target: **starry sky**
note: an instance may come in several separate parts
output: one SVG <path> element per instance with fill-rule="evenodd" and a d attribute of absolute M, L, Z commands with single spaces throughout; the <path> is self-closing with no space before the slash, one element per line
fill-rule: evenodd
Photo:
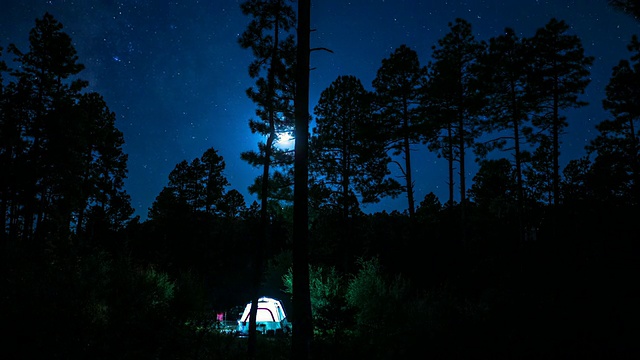
<path fill-rule="evenodd" d="M 89 90 L 100 93 L 117 117 L 116 125 L 125 137 L 124 152 L 128 154 L 128 176 L 125 186 L 137 215 L 144 220 L 155 198 L 168 183 L 168 175 L 181 160 L 191 161 L 212 147 L 224 157 L 229 188 L 241 191 L 248 205 L 258 199 L 246 189 L 261 172 L 240 159 L 240 152 L 256 149 L 260 138 L 250 132 L 248 120 L 254 116 L 255 107 L 244 92 L 255 83 L 248 75 L 247 67 L 252 59 L 250 50 L 241 49 L 237 41 L 250 19 L 241 13 L 239 0 L 182 0 L 176 1 L 116 0 L 25 0 L 3 2 L 0 18 L 0 47 L 14 42 L 22 51 L 28 51 L 28 34 L 36 19 L 49 12 L 64 25 L 63 30 L 71 36 L 81 62 L 87 68 L 78 76 L 90 82 Z M 608 117 L 601 104 L 612 68 L 619 60 L 630 58 L 626 47 L 633 34 L 640 34 L 640 22 L 608 6 L 605 0 L 521 0 L 517 1 L 481 0 L 456 1 L 384 0 L 311 0 L 311 47 L 327 47 L 334 52 L 312 52 L 310 80 L 310 113 L 324 88 L 341 75 L 355 75 L 369 89 L 383 58 L 388 57 L 399 45 L 406 44 L 417 52 L 423 66 L 431 60 L 432 46 L 449 31 L 447 24 L 460 17 L 471 23 L 476 39 L 485 40 L 501 34 L 505 27 L 512 27 L 521 37 L 530 37 L 553 17 L 567 22 L 581 39 L 587 55 L 595 57 L 590 83 L 583 98 L 591 104 L 587 107 L 566 112 L 570 126 L 562 139 L 561 164 L 585 155 L 584 147 L 595 135 L 595 125 Z M 431 191 L 444 203 L 447 199 L 446 162 L 421 147 L 416 147 L 413 159 L 416 199 L 418 203 Z M 406 210 L 406 197 L 402 196 L 362 207 L 365 212 Z M 477 169 L 470 165 L 468 174 L 470 180 Z"/>

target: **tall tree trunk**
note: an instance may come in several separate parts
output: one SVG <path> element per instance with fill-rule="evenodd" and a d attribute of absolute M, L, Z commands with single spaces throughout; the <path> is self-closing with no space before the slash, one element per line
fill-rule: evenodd
<path fill-rule="evenodd" d="M 2 195 L 0 199 L 0 224 L 2 225 L 2 229 L 0 231 L 0 242 L 2 246 L 5 246 L 7 239 L 8 241 L 7 225 L 11 218 L 11 214 L 7 217 L 8 212 L 10 209 L 9 205 L 11 197 L 10 192 L 14 190 L 9 184 L 5 183 L 0 194 Z M 3 151 L 6 151 L 6 158 L 10 160 L 13 158 L 12 149 L 13 148 L 9 147 Z"/>
<path fill-rule="evenodd" d="M 273 142 L 273 136 L 269 135 L 266 145 L 265 154 L 265 163 L 263 167 L 263 173 L 261 191 L 260 232 L 255 238 L 254 252 L 252 288 L 252 295 L 249 324 L 248 348 L 248 359 L 256 359 L 257 329 L 257 311 L 261 288 L 263 260 L 265 253 L 265 245 L 268 241 L 269 233 L 268 202 L 268 188 L 270 161 L 270 148 Z"/>
<path fill-rule="evenodd" d="M 447 126 L 448 127 L 447 131 L 448 141 L 447 139 L 448 149 L 448 167 L 449 185 L 448 183 L 449 189 L 449 206 L 453 206 L 454 202 L 454 183 L 455 185 L 454 176 L 454 150 L 453 152 L 454 142 L 452 132 L 452 128 L 451 123 L 448 123 Z"/>
<path fill-rule="evenodd" d="M 466 186 L 465 161 L 465 148 L 464 125 L 464 119 L 462 114 L 458 114 L 459 118 L 458 125 L 459 126 L 458 133 L 459 148 L 460 178 L 460 207 L 461 233 L 462 241 L 466 240 L 466 216 L 465 212 L 466 202 L 466 196 L 465 192 Z"/>
<path fill-rule="evenodd" d="M 552 177 L 552 201 L 551 203 L 553 211 L 552 222 L 552 233 L 551 235 L 552 239 L 556 239 L 556 230 L 557 226 L 556 219 L 556 214 L 558 202 L 559 190 L 559 172 L 558 168 L 559 146 L 559 127 L 558 120 L 559 114 L 558 106 L 559 108 L 558 80 L 557 75 L 554 75 L 553 90 L 553 102 L 552 106 L 553 110 L 552 127 Z M 558 64 L 554 64 L 554 68 L 555 70 Z"/>
<path fill-rule="evenodd" d="M 559 201 L 559 133 L 559 127 L 558 120 L 559 122 L 558 107 L 558 97 L 557 82 L 554 87 L 553 112 L 552 139 L 553 138 L 552 152 L 553 164 L 553 176 L 552 180 L 553 186 L 553 204 L 557 205 Z"/>
<path fill-rule="evenodd" d="M 298 4 L 297 53 L 295 102 L 295 140 L 294 179 L 293 254 L 293 314 L 295 323 L 292 338 L 292 360 L 309 360 L 311 355 L 312 325 L 309 275 L 308 234 L 308 143 L 309 93 L 310 21 L 310 0 L 300 0 Z"/>
<path fill-rule="evenodd" d="M 519 126 L 517 120 L 514 123 L 514 132 L 515 142 L 514 146 L 516 167 L 516 175 L 517 197 L 516 201 L 517 209 L 518 225 L 521 242 L 524 240 L 523 215 L 524 209 L 524 193 L 523 186 L 521 156 L 519 140 Z"/>
<path fill-rule="evenodd" d="M 516 201 L 517 205 L 518 229 L 521 243 L 524 239 L 523 219 L 524 205 L 524 198 L 521 157 L 519 133 L 520 132 L 519 123 L 520 119 L 518 106 L 515 93 L 515 84 L 511 83 L 512 105 L 512 115 L 514 134 L 514 146 L 516 170 L 517 193 L 517 197 Z"/>
<path fill-rule="evenodd" d="M 274 107 L 275 99 L 274 83 L 276 62 L 278 61 L 279 31 L 279 9 L 275 10 L 276 15 L 274 25 L 274 36 L 273 47 L 271 51 L 271 61 L 267 76 L 267 85 L 268 99 L 267 108 L 269 119 L 269 133 L 265 148 L 264 160 L 261 189 L 260 233 L 256 239 L 254 263 L 252 304 L 250 312 L 248 347 L 248 357 L 252 360 L 256 355 L 257 331 L 257 311 L 261 288 L 262 276 L 263 259 L 265 255 L 265 249 L 268 248 L 270 223 L 268 215 L 269 181 L 270 166 L 272 151 L 272 147 L 275 140 L 275 111 Z"/>
<path fill-rule="evenodd" d="M 413 189 L 412 172 L 411 166 L 410 145 L 409 137 L 408 112 L 408 108 L 407 103 L 405 98 L 403 105 L 404 118 L 403 121 L 403 130 L 405 131 L 404 140 L 403 138 L 404 144 L 405 163 L 406 175 L 405 173 L 407 192 L 408 204 L 409 218 L 413 218 L 415 211 L 415 205 Z"/>
<path fill-rule="evenodd" d="M 631 163 L 632 178 L 633 182 L 632 194 L 633 198 L 632 201 L 635 206 L 640 202 L 640 159 L 639 155 L 640 149 L 640 145 L 638 139 L 636 135 L 634 123 L 634 119 L 633 117 L 629 119 L 629 136 L 631 144 L 630 147 L 630 154 L 629 158 Z"/>
<path fill-rule="evenodd" d="M 349 207 L 350 205 L 348 200 L 349 194 L 350 178 L 349 180 L 350 173 L 349 175 L 350 164 L 348 160 L 350 155 L 349 152 L 349 146 L 347 138 L 350 134 L 347 134 L 346 131 L 342 131 L 341 136 L 342 140 L 341 141 L 342 145 L 341 152 L 342 165 L 341 169 L 342 177 L 341 181 L 342 191 L 342 214 L 343 222 L 346 226 L 349 215 Z"/>

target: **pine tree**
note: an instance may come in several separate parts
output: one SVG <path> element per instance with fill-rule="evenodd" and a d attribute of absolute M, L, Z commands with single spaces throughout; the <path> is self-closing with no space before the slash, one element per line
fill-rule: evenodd
<path fill-rule="evenodd" d="M 589 69 L 593 62 L 594 58 L 584 54 L 584 49 L 578 36 L 567 33 L 570 28 L 565 22 L 553 18 L 544 27 L 537 30 L 530 42 L 535 55 L 532 59 L 535 72 L 531 82 L 534 96 L 537 100 L 537 116 L 534 117 L 533 122 L 542 132 L 543 136 L 551 137 L 552 158 L 548 160 L 553 163 L 552 170 L 553 204 L 557 204 L 559 200 L 559 190 L 560 178 L 559 173 L 560 137 L 564 130 L 568 125 L 565 116 L 561 115 L 561 111 L 571 108 L 586 106 L 586 102 L 579 100 L 578 96 L 583 93 L 590 81 L 589 74 Z"/>
<path fill-rule="evenodd" d="M 339 76 L 328 88 L 323 91 L 315 108 L 316 124 L 311 141 L 312 164 L 313 172 L 331 192 L 329 203 L 340 208 L 344 220 L 359 211 L 359 201 L 366 203 L 374 203 L 379 201 L 381 196 L 397 196 L 400 184 L 388 177 L 390 172 L 387 167 L 390 159 L 385 150 L 384 145 L 368 132 L 372 127 L 373 116 L 371 105 L 372 94 L 365 90 L 359 79 L 354 76 Z"/>
<path fill-rule="evenodd" d="M 436 115 L 435 119 L 442 122 L 439 127 L 445 134 L 441 141 L 432 143 L 431 149 L 438 150 L 449 162 L 450 180 L 453 174 L 453 162 L 457 160 L 459 164 L 460 192 L 460 200 L 462 208 L 461 219 L 464 224 L 464 209 L 466 201 L 466 169 L 465 164 L 467 149 L 473 146 L 476 140 L 480 136 L 479 117 L 480 101 L 478 92 L 474 85 L 477 74 L 473 70 L 484 48 L 484 44 L 476 41 L 472 33 L 471 23 L 459 18 L 453 23 L 448 23 L 451 31 L 438 41 L 438 46 L 433 47 L 433 56 L 434 62 L 430 65 L 431 73 L 429 87 L 429 101 L 431 108 L 444 110 Z"/>
<path fill-rule="evenodd" d="M 397 48 L 388 58 L 383 59 L 373 83 L 376 95 L 376 105 L 379 109 L 379 128 L 387 142 L 387 148 L 392 152 L 393 156 L 401 156 L 404 163 L 396 162 L 405 181 L 404 190 L 407 194 L 409 216 L 413 217 L 415 212 L 414 185 L 412 174 L 411 154 L 413 145 L 420 143 L 421 139 L 421 127 L 424 120 L 420 110 L 421 98 L 426 80 L 427 71 L 425 67 L 421 66 L 416 52 L 404 44 Z"/>
<path fill-rule="evenodd" d="M 220 210 L 225 217 L 234 219 L 240 217 L 245 209 L 246 205 L 243 195 L 238 191 L 234 189 L 231 189 L 223 195 L 223 199 L 219 207 Z"/>
<path fill-rule="evenodd" d="M 311 27 L 310 22 L 310 0 L 299 0 L 298 5 L 298 17 L 295 77 L 295 130 L 294 189 L 293 250 L 293 313 L 295 317 L 296 330 L 293 331 L 292 346 L 292 360 L 311 360 L 311 348 L 313 337 L 313 327 L 310 292 L 309 257 L 309 220 L 308 211 L 309 197 L 308 182 L 309 170 L 308 162 L 309 92 L 310 42 Z"/>
<path fill-rule="evenodd" d="M 586 147 L 590 153 L 598 153 L 593 167 L 607 176 L 612 189 L 618 190 L 611 192 L 637 205 L 640 201 L 640 138 L 638 122 L 640 121 L 640 42 L 634 34 L 628 47 L 629 51 L 634 52 L 630 60 L 622 59 L 612 70 L 612 74 L 608 84 L 605 89 L 606 97 L 603 101 L 603 108 L 611 114 L 612 118 L 601 122 L 596 127 L 600 134 Z"/>
<path fill-rule="evenodd" d="M 478 69 L 479 73 L 478 86 L 485 95 L 486 102 L 483 108 L 483 112 L 486 117 L 481 124 L 484 133 L 492 133 L 491 138 L 485 142 L 477 145 L 475 150 L 483 156 L 488 152 L 496 149 L 512 152 L 517 186 L 516 195 L 519 226 L 522 239 L 523 231 L 524 204 L 523 163 L 524 159 L 530 157 L 525 147 L 527 141 L 532 142 L 532 128 L 530 124 L 530 116 L 534 109 L 534 101 L 529 90 L 529 80 L 532 69 L 529 60 L 531 56 L 526 39 L 519 38 L 511 28 L 506 28 L 503 35 L 490 39 L 487 51 L 480 59 Z"/>
<path fill-rule="evenodd" d="M 190 162 L 183 160 L 176 165 L 169 175 L 169 182 L 167 188 L 173 195 L 176 200 L 188 206 L 191 213 L 204 212 L 211 214 L 217 214 L 220 212 L 219 207 L 224 198 L 225 190 L 229 183 L 224 175 L 224 171 L 226 166 L 224 159 L 214 148 L 208 148 L 200 158 L 195 158 Z"/>
<path fill-rule="evenodd" d="M 115 127 L 116 115 L 109 109 L 101 94 L 91 92 L 82 95 L 78 102 L 78 107 L 81 113 L 82 123 L 87 125 L 89 131 L 85 136 L 89 141 L 85 142 L 86 146 L 79 150 L 89 164 L 83 175 L 83 181 L 84 185 L 82 197 L 84 208 L 78 209 L 78 229 L 84 227 L 83 220 L 85 212 L 96 213 L 95 208 L 99 208 L 103 217 L 99 220 L 94 217 L 91 221 L 105 221 L 113 231 L 122 229 L 129 220 L 134 211 L 130 204 L 130 198 L 124 189 L 124 181 L 127 176 L 127 164 L 128 156 L 123 152 L 124 138 L 123 133 Z"/>
<path fill-rule="evenodd" d="M 29 36 L 29 51 L 25 53 L 12 44 L 8 47 L 19 67 L 10 74 L 16 80 L 9 82 L 3 119 L 3 137 L 7 135 L 8 147 L 3 148 L 6 163 L 16 180 L 14 190 L 8 193 L 19 195 L 7 201 L 11 227 L 22 228 L 22 238 L 30 238 L 37 233 L 48 236 L 53 234 L 63 238 L 75 229 L 79 235 L 90 217 L 92 222 L 101 221 L 114 229 L 121 228 L 133 212 L 129 203 L 129 197 L 122 189 L 126 171 L 126 155 L 122 152 L 123 134 L 115 128 L 115 117 L 99 94 L 82 92 L 88 83 L 76 77 L 85 67 L 78 62 L 77 53 L 68 34 L 62 31 L 63 27 L 51 14 L 45 13 L 36 23 Z"/>
<path fill-rule="evenodd" d="M 18 79 L 21 98 L 28 99 L 25 104 L 28 108 L 25 113 L 30 116 L 25 120 L 23 136 L 31 140 L 27 152 L 29 173 L 22 178 L 26 181 L 27 192 L 24 200 L 24 236 L 29 237 L 38 226 L 48 218 L 47 209 L 54 207 L 66 207 L 60 201 L 55 205 L 51 203 L 62 199 L 60 193 L 52 194 L 56 185 L 64 171 L 63 164 L 55 163 L 50 143 L 57 129 L 55 121 L 63 121 L 69 116 L 70 105 L 79 95 L 79 90 L 86 86 L 86 82 L 78 80 L 69 82 L 68 78 L 77 74 L 85 67 L 81 64 L 77 63 L 78 59 L 76 51 L 71 42 L 71 38 L 62 31 L 63 26 L 48 12 L 40 19 L 36 19 L 35 24 L 29 35 L 29 52 L 23 53 L 13 44 L 9 45 L 8 51 L 16 56 L 15 60 L 21 65 L 12 75 Z M 68 217 L 60 214 L 62 218 Z M 61 208 L 60 211 L 68 211 Z M 61 221 L 65 219 L 54 219 Z"/>
<path fill-rule="evenodd" d="M 258 151 L 246 151 L 241 154 L 241 158 L 253 166 L 262 168 L 262 175 L 257 178 L 251 190 L 259 195 L 267 210 L 269 197 L 273 195 L 269 188 L 287 186 L 272 181 L 272 167 L 281 168 L 285 171 L 281 174 L 285 179 L 290 171 L 292 156 L 288 149 L 282 149 L 276 146 L 281 134 L 291 133 L 293 124 L 293 98 L 294 88 L 293 69 L 295 49 L 294 37 L 290 32 L 295 23 L 295 15 L 291 6 L 282 0 L 249 0 L 240 5 L 243 13 L 253 18 L 238 40 L 242 48 L 250 48 L 255 58 L 249 67 L 249 75 L 256 80 L 256 86 L 247 90 L 247 95 L 257 106 L 257 119 L 252 119 L 249 124 L 252 132 L 265 136 L 265 141 L 258 144 Z"/>
<path fill-rule="evenodd" d="M 640 21 L 640 3 L 636 0 L 608 0 L 609 5 L 616 9 L 621 11 L 632 16 L 636 20 Z"/>
<path fill-rule="evenodd" d="M 443 76 L 438 75 L 438 70 L 434 70 L 434 64 L 430 63 L 428 67 L 429 69 L 429 76 L 427 86 L 425 92 L 426 96 L 424 101 L 426 110 L 428 114 L 428 121 L 423 128 L 423 132 L 431 134 L 426 140 L 427 146 L 430 151 L 436 152 L 438 157 L 444 158 L 448 164 L 447 184 L 449 197 L 447 202 L 448 206 L 453 206 L 454 202 L 455 185 L 454 172 L 454 164 L 457 158 L 454 145 L 453 119 L 455 118 L 456 112 L 455 108 L 449 106 L 449 102 L 445 97 L 441 97 L 440 89 L 445 85 Z"/>
<path fill-rule="evenodd" d="M 3 170 L 0 174 L 2 186 L 2 208 L 6 210 L 5 222 L 9 239 L 15 239 L 19 237 L 29 237 L 28 233 L 24 230 L 26 219 L 23 208 L 33 197 L 34 171 L 28 167 L 33 161 L 28 159 L 31 139 L 25 136 L 25 130 L 29 128 L 31 118 L 32 98 L 25 82 L 10 81 L 3 89 L 1 126 L 0 131 L 0 165 Z"/>
<path fill-rule="evenodd" d="M 3 47 L 0 47 L 0 145 L 0 168 L 9 169 L 13 160 L 13 147 L 16 140 L 19 140 L 19 129 L 9 121 L 8 104 L 9 91 L 4 84 L 4 77 L 3 73 L 9 71 L 6 63 L 2 58 Z M 0 223 L 2 226 L 2 231 L 0 231 L 0 242 L 4 242 L 8 229 L 7 222 L 8 211 L 13 195 L 11 192 L 11 182 L 10 175 L 4 170 L 0 175 Z"/>
<path fill-rule="evenodd" d="M 552 155 L 551 139 L 547 137 L 540 137 L 536 140 L 538 145 L 525 163 L 523 170 L 523 174 L 526 180 L 526 189 L 528 193 L 527 198 L 540 201 L 546 203 L 552 203 L 553 195 L 552 178 L 553 170 L 552 168 L 553 164 L 549 160 Z"/>
<path fill-rule="evenodd" d="M 508 159 L 502 158 L 495 160 L 485 160 L 481 161 L 480 168 L 474 177 L 474 182 L 469 191 L 469 195 L 472 196 L 475 202 L 481 209 L 486 210 L 493 215 L 500 219 L 505 219 L 513 214 L 513 208 L 516 204 L 517 196 L 517 184 L 514 169 L 511 163 Z"/>
<path fill-rule="evenodd" d="M 218 213 L 221 211 L 220 206 L 224 207 L 226 191 L 226 187 L 230 185 L 224 174 L 226 164 L 223 158 L 213 147 L 205 151 L 201 158 L 201 162 L 203 166 L 204 170 L 203 184 L 205 189 L 204 204 L 204 211 L 211 213 Z M 235 212 L 239 203 L 236 198 L 231 197 L 236 204 L 231 207 Z M 244 206 L 244 198 L 242 202 Z"/>
<path fill-rule="evenodd" d="M 261 239 L 256 239 L 254 263 L 254 272 L 252 304 L 249 327 L 248 354 L 251 359 L 255 356 L 256 336 L 256 323 L 257 305 L 259 297 L 264 250 L 269 237 L 268 210 L 270 168 L 275 144 L 280 131 L 290 131 L 292 94 L 294 90 L 293 84 L 287 81 L 292 77 L 286 73 L 291 71 L 293 65 L 283 62 L 293 57 L 285 52 L 295 50 L 293 36 L 287 33 L 295 24 L 295 12 L 284 0 L 247 0 L 241 4 L 242 13 L 253 18 L 238 40 L 242 48 L 251 48 L 255 59 L 249 66 L 249 75 L 253 78 L 257 78 L 256 89 L 251 88 L 246 92 L 250 99 L 256 103 L 258 120 L 251 120 L 250 125 L 251 131 L 266 136 L 265 143 L 259 145 L 260 153 L 248 152 L 242 155 L 243 160 L 262 166 L 261 189 L 261 222 L 262 232 Z M 260 76 L 266 71 L 266 79 Z"/>

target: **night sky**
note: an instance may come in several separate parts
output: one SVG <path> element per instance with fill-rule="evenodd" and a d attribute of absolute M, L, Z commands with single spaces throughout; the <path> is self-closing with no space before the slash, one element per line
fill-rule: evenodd
<path fill-rule="evenodd" d="M 258 136 L 251 134 L 247 121 L 254 116 L 255 105 L 245 96 L 245 90 L 254 84 L 247 71 L 252 51 L 242 49 L 236 41 L 250 19 L 240 12 L 239 0 L 129 1 L 89 0 L 67 1 L 3 1 L 0 16 L 0 46 L 6 48 L 11 42 L 24 52 L 28 51 L 28 32 L 47 10 L 64 25 L 63 30 L 71 36 L 81 62 L 87 68 L 78 76 L 90 82 L 89 90 L 100 93 L 117 116 L 116 126 L 123 132 L 125 140 L 124 150 L 129 156 L 126 187 L 136 213 L 146 220 L 148 209 L 167 182 L 170 171 L 182 160 L 191 161 L 212 147 L 224 157 L 229 188 L 241 191 L 248 205 L 258 199 L 246 190 L 260 172 L 240 159 L 240 152 L 257 149 Z M 640 34 L 640 23 L 628 15 L 610 8 L 605 0 L 551 1 L 535 0 L 505 1 L 490 0 L 450 1 L 369 0 L 312 0 L 311 19 L 312 26 L 311 47 L 327 47 L 334 52 L 313 52 L 311 59 L 310 92 L 311 112 L 322 90 L 340 75 L 356 75 L 369 90 L 383 58 L 388 57 L 401 43 L 417 50 L 422 66 L 429 62 L 433 45 L 449 31 L 447 24 L 459 17 L 472 23 L 476 39 L 485 40 L 498 35 L 507 27 L 512 27 L 521 37 L 528 37 L 554 17 L 572 26 L 572 32 L 581 38 L 586 54 L 596 58 L 591 73 L 592 82 L 582 98 L 591 104 L 587 107 L 566 112 L 570 126 L 562 139 L 561 164 L 586 154 L 584 147 L 595 135 L 595 125 L 608 117 L 601 104 L 612 68 L 621 59 L 630 57 L 626 47 L 633 34 Z M 417 204 L 430 192 L 434 192 L 443 203 L 447 200 L 446 161 L 437 158 L 422 147 L 417 147 L 413 162 Z M 362 207 L 365 212 L 406 210 L 406 197 Z M 469 182 L 477 168 L 470 166 Z"/>

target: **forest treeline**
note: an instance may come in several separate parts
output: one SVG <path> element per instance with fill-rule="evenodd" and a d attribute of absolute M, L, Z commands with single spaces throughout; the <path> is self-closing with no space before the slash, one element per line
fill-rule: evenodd
<path fill-rule="evenodd" d="M 511 29 L 487 41 L 475 40 L 470 22 L 457 18 L 433 48 L 432 60 L 423 65 L 409 45 L 401 44 L 382 62 L 369 91 L 356 76 L 342 75 L 320 94 L 309 146 L 309 265 L 316 359 L 330 358 L 338 354 L 383 360 L 419 352 L 442 358 L 510 358 L 623 357 L 637 353 L 638 240 L 640 153 L 637 125 L 640 118 L 640 43 L 636 36 L 629 40 L 629 55 L 614 66 L 602 105 L 610 116 L 600 122 L 582 158 L 572 160 L 561 170 L 559 160 L 569 109 L 587 105 L 580 97 L 588 83 L 592 61 L 566 22 L 554 18 L 526 39 Z M 278 137 L 293 132 L 295 15 L 286 1 L 264 2 L 249 0 L 241 8 L 252 21 L 238 43 L 256 58 L 248 70 L 257 83 L 246 92 L 257 108 L 249 130 L 266 136 L 256 149 L 244 152 L 240 159 L 263 170 L 250 189 L 261 200 L 249 204 L 225 177 L 225 160 L 213 146 L 197 158 L 178 162 L 149 210 L 147 221 L 135 216 L 123 184 L 128 172 L 123 135 L 116 127 L 115 116 L 100 94 L 87 90 L 88 83 L 80 78 L 84 67 L 62 25 L 49 12 L 35 21 L 26 51 L 9 44 L 0 59 L 0 214 L 2 225 L 2 351 L 14 359 L 39 357 L 112 359 L 243 358 L 235 338 L 216 332 L 216 313 L 225 312 L 235 321 L 234 307 L 243 305 L 259 292 L 291 303 L 291 281 L 293 153 L 276 145 Z M 448 166 L 449 197 L 443 203 L 431 192 L 422 199 L 414 199 L 414 167 L 429 171 L 429 164 L 413 164 L 411 154 L 420 146 L 436 153 Z M 359 205 L 377 202 L 387 196 L 406 196 L 408 210 L 365 214 Z M 473 179 L 466 179 L 466 162 L 470 157 L 480 165 Z M 283 359 L 283 353 L 270 350 L 262 357 Z"/>

